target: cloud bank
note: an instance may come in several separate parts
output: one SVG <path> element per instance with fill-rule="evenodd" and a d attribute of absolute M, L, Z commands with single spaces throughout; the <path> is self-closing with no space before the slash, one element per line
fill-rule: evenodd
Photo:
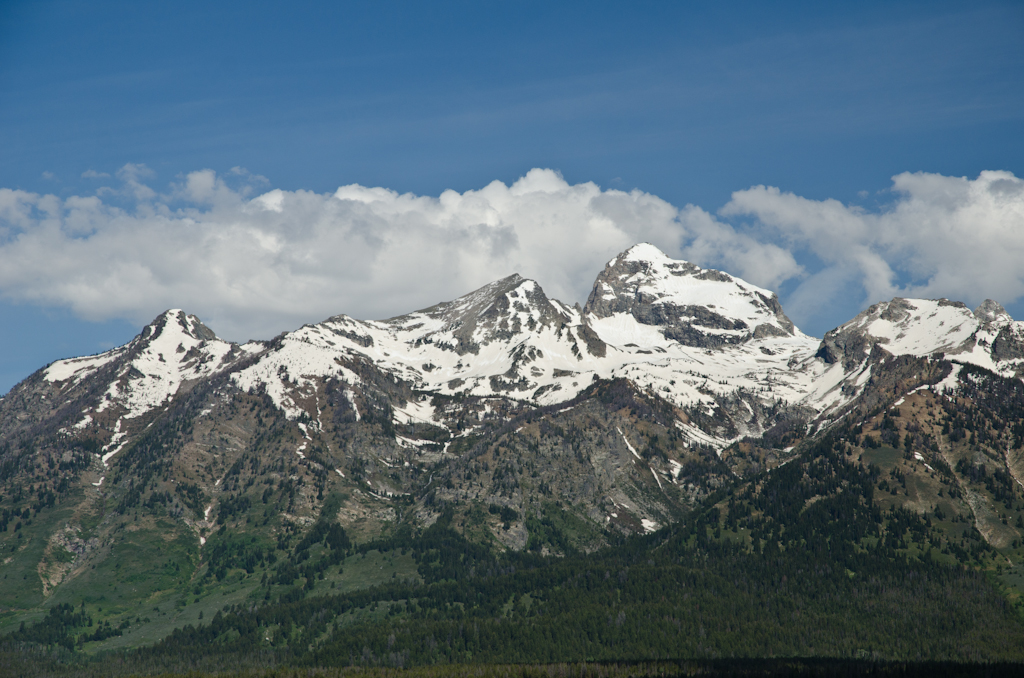
<path fill-rule="evenodd" d="M 734 193 L 730 202 L 720 212 L 723 217 L 753 217 L 761 238 L 779 242 L 798 255 L 811 254 L 823 264 L 788 296 L 797 316 L 815 312 L 833 302 L 836 294 L 860 291 L 863 305 L 897 296 L 917 298 L 947 298 L 976 304 L 988 297 L 1009 304 L 1024 297 L 1024 182 L 1008 172 L 984 171 L 976 180 L 925 173 L 903 173 L 893 177 L 894 202 L 874 213 L 833 200 L 813 201 L 771 187 L 759 186 Z"/>
<path fill-rule="evenodd" d="M 119 172 L 120 185 L 102 188 L 94 196 L 66 198 L 0 189 L 0 292 L 8 298 L 44 305 L 66 306 L 84 318 L 96 320 L 122 317 L 142 324 L 167 307 L 182 307 L 203 317 L 216 331 L 230 338 L 264 337 L 339 313 L 374 318 L 391 316 L 457 297 L 493 280 L 516 272 L 539 281 L 549 294 L 569 301 L 585 299 L 592 281 L 606 260 L 637 241 L 649 241 L 668 251 L 679 252 L 682 234 L 674 206 L 646 192 L 603 191 L 593 183 L 570 185 L 552 170 L 533 170 L 510 186 L 496 181 L 479 190 L 428 197 L 354 185 L 344 186 L 332 194 L 275 190 L 251 197 L 261 179 L 237 170 L 223 178 L 208 170 L 191 173 L 162 194 L 144 183 L 151 175 L 142 167 L 128 165 Z M 241 185 L 228 185 L 241 176 Z"/>
<path fill-rule="evenodd" d="M 0 294 L 11 300 L 68 308 L 88 320 L 123 318 L 142 324 L 167 307 L 185 307 L 229 339 L 261 338 L 339 313 L 366 318 L 387 317 L 453 298 L 515 271 L 540 283 L 550 295 L 568 302 L 585 300 L 595 276 L 607 260 L 635 242 L 650 241 L 672 256 L 723 269 L 768 288 L 791 287 L 783 301 L 794 320 L 855 291 L 866 303 L 894 296 L 944 296 L 974 302 L 989 296 L 1008 303 L 1024 295 L 1024 184 L 1006 172 L 984 172 L 975 180 L 928 174 L 902 174 L 894 178 L 892 204 L 874 213 L 831 200 L 813 201 L 763 185 L 740 191 L 716 214 L 690 204 L 680 208 L 644 191 L 603 190 L 593 183 L 570 184 L 554 171 L 535 168 L 510 186 L 495 181 L 480 189 L 425 197 L 358 185 L 343 186 L 331 194 L 266 189 L 266 180 L 236 168 L 222 177 L 209 170 L 190 173 L 161 193 L 148 185 L 153 175 L 144 166 L 127 165 L 117 173 L 117 182 L 89 196 L 60 197 L 0 188 Z"/>

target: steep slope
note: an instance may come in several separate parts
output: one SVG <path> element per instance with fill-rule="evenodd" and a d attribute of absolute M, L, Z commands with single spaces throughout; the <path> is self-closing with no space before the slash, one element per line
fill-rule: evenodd
<path fill-rule="evenodd" d="M 585 314 L 599 320 L 611 319 L 627 314 L 641 324 L 657 328 L 664 337 L 684 345 L 699 348 L 715 348 L 730 344 L 739 344 L 769 336 L 791 337 L 797 334 L 795 326 L 784 314 L 775 294 L 719 271 L 701 268 L 688 262 L 672 260 L 654 246 L 645 243 L 633 247 L 611 260 L 599 275 L 585 307 Z M 613 328 L 617 323 L 603 323 Z"/>
<path fill-rule="evenodd" d="M 826 334 L 817 353 L 819 376 L 806 401 L 833 420 L 868 390 L 868 385 L 884 375 L 883 363 L 902 356 L 923 360 L 922 366 L 948 360 L 953 368 L 945 371 L 945 381 L 937 386 L 939 390 L 955 386 L 959 364 L 975 365 L 1005 376 L 1020 377 L 1024 371 L 1024 322 L 1014 321 L 998 303 L 988 299 L 973 312 L 961 302 L 897 298 L 872 306 L 850 321 Z"/>
<path fill-rule="evenodd" d="M 801 333 L 785 315 L 774 294 L 727 274 L 671 259 L 650 244 L 639 244 L 611 260 L 596 281 L 584 311 L 584 319 L 610 348 L 618 364 L 610 365 L 609 376 L 627 378 L 650 389 L 685 412 L 680 426 L 690 439 L 720 448 L 743 436 L 758 436 L 788 416 L 808 418 L 814 413 L 802 403 L 815 373 L 808 367 L 819 342 Z"/>

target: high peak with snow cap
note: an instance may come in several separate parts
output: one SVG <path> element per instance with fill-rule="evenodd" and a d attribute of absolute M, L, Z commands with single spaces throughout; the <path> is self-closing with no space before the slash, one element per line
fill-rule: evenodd
<path fill-rule="evenodd" d="M 677 406 L 716 412 L 714 430 L 692 433 L 722 446 L 738 436 L 759 434 L 774 422 L 764 403 L 779 400 L 795 405 L 805 396 L 811 372 L 791 368 L 812 358 L 819 342 L 797 330 L 783 312 L 774 294 L 721 272 L 670 259 L 652 244 L 634 246 L 611 261 L 596 281 L 585 310 L 548 298 L 538 283 L 513 274 L 455 300 L 383 321 L 363 321 L 341 315 L 288 333 L 271 343 L 263 355 L 230 377 L 239 388 L 265 390 L 291 419 L 305 416 L 301 403 L 315 391 L 317 381 L 335 378 L 354 385 L 359 379 L 356 364 L 368 364 L 417 390 L 445 396 L 506 397 L 544 406 L 571 400 L 596 380 L 625 378 Z M 424 405 L 416 416 L 432 416 Z"/>
<path fill-rule="evenodd" d="M 1020 376 L 1024 371 L 1024 323 L 1014 321 L 1001 305 L 992 300 L 986 300 L 972 312 L 965 304 L 944 299 L 932 300 L 896 298 L 873 305 L 850 321 L 826 334 L 817 355 L 828 364 L 841 363 L 847 372 L 854 371 L 868 360 L 875 346 L 892 356 L 909 355 L 918 357 L 943 356 L 955 362 L 974 364 L 1007 376 Z"/>
<path fill-rule="evenodd" d="M 244 353 L 237 345 L 220 339 L 195 316 L 178 309 L 171 309 L 161 314 L 143 329 L 137 337 L 124 346 L 90 357 L 58 361 L 45 368 L 44 375 L 46 380 L 66 387 L 75 385 L 108 364 L 116 364 L 114 377 L 95 410 L 103 411 L 109 408 L 122 408 L 126 418 L 135 418 L 163 404 L 176 395 L 183 384 L 207 377 L 228 367 Z"/>
<path fill-rule="evenodd" d="M 255 350 L 263 350 L 261 343 L 241 346 L 220 339 L 195 316 L 178 309 L 171 309 L 160 314 L 127 344 L 92 356 L 59 360 L 38 371 L 13 389 L 0 403 L 0 440 L 26 427 L 43 426 L 54 429 L 57 438 L 68 442 L 85 438 L 99 443 L 98 453 L 107 461 L 149 425 L 151 419 L 194 386 L 228 370 Z"/>
<path fill-rule="evenodd" d="M 643 243 L 632 247 L 610 261 L 598 276 L 584 310 L 586 317 L 609 318 L 626 313 L 640 323 L 658 328 L 666 338 L 687 346 L 713 348 L 769 337 L 792 337 L 798 331 L 784 313 L 775 294 L 717 270 L 705 269 L 688 262 L 673 260 L 651 244 Z"/>
<path fill-rule="evenodd" d="M 548 298 L 538 283 L 514 274 L 452 301 L 441 303 L 414 313 L 383 321 L 402 333 L 419 333 L 416 340 L 449 348 L 461 356 L 467 353 L 478 354 L 482 346 L 495 341 L 507 341 L 517 336 L 541 333 L 546 329 L 573 321 L 573 309 Z"/>

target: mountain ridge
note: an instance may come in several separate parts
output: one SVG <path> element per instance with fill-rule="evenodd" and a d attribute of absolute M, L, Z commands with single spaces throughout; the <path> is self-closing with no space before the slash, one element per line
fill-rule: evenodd
<path fill-rule="evenodd" d="M 1013 320 L 999 304 L 988 299 L 973 313 L 960 302 L 898 299 L 875 304 L 819 341 L 800 332 L 785 314 L 775 295 L 726 273 L 671 259 L 652 245 L 641 242 L 612 259 L 596 279 L 586 305 L 582 309 L 548 298 L 536 282 L 514 274 L 454 300 L 381 321 L 363 321 L 340 315 L 280 335 L 272 341 L 251 341 L 242 345 L 222 341 L 196 317 L 174 308 L 161 314 L 126 345 L 93 356 L 55 361 L 40 371 L 47 382 L 73 388 L 108 362 L 126 360 L 115 381 L 73 427 L 86 429 L 94 416 L 115 405 L 124 411 L 117 421 L 137 419 L 174 397 L 180 388 L 257 355 L 256 362 L 230 377 L 238 388 L 265 390 L 290 419 L 313 414 L 294 399 L 319 380 L 339 378 L 347 383 L 358 383 L 359 377 L 339 364 L 356 356 L 417 389 L 447 395 L 506 396 L 543 405 L 571 400 L 593 380 L 623 377 L 657 391 L 680 408 L 715 410 L 725 426 L 692 434 L 722 449 L 743 435 L 760 435 L 777 422 L 756 420 L 753 393 L 770 393 L 791 407 L 814 412 L 811 420 L 827 421 L 853 401 L 874 368 L 870 352 L 875 346 L 890 354 L 922 357 L 938 353 L 1009 375 L 1024 374 L 1024 324 Z M 114 424 L 115 430 L 99 431 L 105 451 L 126 435 Z"/>

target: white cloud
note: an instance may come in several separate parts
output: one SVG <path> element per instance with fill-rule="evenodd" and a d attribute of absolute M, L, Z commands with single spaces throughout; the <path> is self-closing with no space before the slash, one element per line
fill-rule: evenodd
<path fill-rule="evenodd" d="M 0 188 L 0 294 L 36 304 L 66 306 L 82 317 L 96 320 L 120 317 L 144 323 L 166 307 L 182 307 L 203 317 L 215 330 L 230 338 L 263 337 L 341 312 L 360 317 L 387 317 L 458 296 L 514 271 L 539 281 L 550 295 L 570 302 L 585 299 L 595 276 L 608 259 L 638 241 L 649 241 L 677 257 L 684 232 L 675 206 L 642 191 L 603 191 L 593 183 L 570 185 L 554 171 L 535 169 L 510 186 L 496 181 L 478 190 L 428 197 L 354 185 L 340 187 L 334 194 L 273 190 L 248 199 L 251 187 L 266 180 L 238 168 L 229 175 L 249 182 L 235 189 L 210 170 L 192 172 L 160 195 L 142 181 L 150 174 L 144 167 L 129 165 L 117 173 L 124 186 L 100 189 L 96 196 L 66 199 Z"/>
<path fill-rule="evenodd" d="M 95 179 L 110 178 L 111 174 L 103 172 L 99 172 L 95 170 L 90 169 L 85 171 L 81 174 L 81 178 L 91 179 Z"/>
<path fill-rule="evenodd" d="M 117 171 L 117 176 L 121 179 L 127 182 L 151 178 L 155 177 L 155 173 L 144 164 L 127 163 Z"/>
<path fill-rule="evenodd" d="M 826 266 L 819 274 L 804 280 L 791 297 L 796 315 L 811 311 L 853 288 L 863 294 L 863 304 L 898 296 L 929 298 L 945 297 L 975 304 L 988 297 L 1009 305 L 1024 295 L 1024 182 L 1008 172 L 985 171 L 975 180 L 925 173 L 904 173 L 893 177 L 894 202 L 881 212 L 870 212 L 832 200 L 814 201 L 761 185 L 736 193 L 720 213 L 727 217 L 753 216 L 762 228 L 762 237 L 776 239 L 794 252 L 810 252 Z"/>
<path fill-rule="evenodd" d="M 984 172 L 975 180 L 930 174 L 901 174 L 894 178 L 895 201 L 883 211 L 869 212 L 832 200 L 814 201 L 762 185 L 737 192 L 717 216 L 691 204 L 679 209 L 650 193 L 603 190 L 593 183 L 570 184 L 552 170 L 534 169 L 510 186 L 497 182 L 463 193 L 448 190 L 437 197 L 400 194 L 386 188 L 348 185 L 331 194 L 267 189 L 267 179 L 235 167 L 223 178 L 208 169 L 187 174 L 161 194 L 145 183 L 153 174 L 142 165 L 127 165 L 117 173 L 121 184 L 69 199 L 0 188 L 0 295 L 18 301 L 69 308 L 83 318 L 147 321 L 165 308 L 181 307 L 199 315 L 227 339 L 263 338 L 339 313 L 379 319 L 448 300 L 515 271 L 538 281 L 550 295 L 568 302 L 585 300 L 596 275 L 608 259 L 634 243 L 649 241 L 676 257 L 719 268 L 774 290 L 791 280 L 798 285 L 782 302 L 797 323 L 855 294 L 866 304 L 896 295 L 953 298 L 975 303 L 988 296 L 1007 304 L 1024 296 L 1024 182 L 1005 172 Z"/>
<path fill-rule="evenodd" d="M 698 207 L 689 204 L 680 213 L 680 220 L 687 232 L 689 243 L 682 249 L 685 258 L 703 265 L 719 268 L 763 287 L 776 290 L 784 281 L 804 275 L 804 269 L 796 261 L 792 253 L 772 243 L 761 242 L 750 234 L 739 232 L 730 225 L 722 222 Z"/>

